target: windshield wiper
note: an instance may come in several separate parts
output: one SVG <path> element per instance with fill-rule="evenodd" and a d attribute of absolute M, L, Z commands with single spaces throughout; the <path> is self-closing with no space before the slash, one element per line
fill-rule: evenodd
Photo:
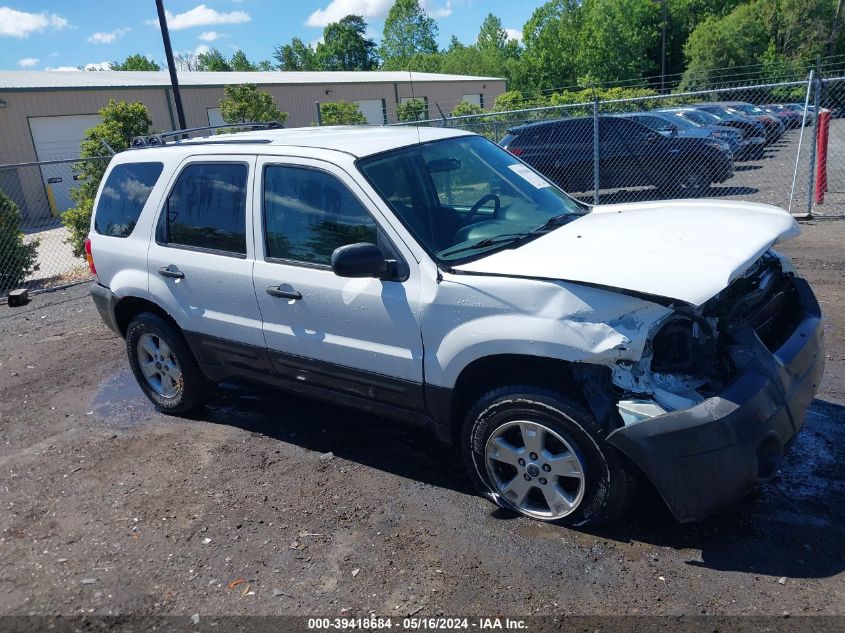
<path fill-rule="evenodd" d="M 540 232 L 550 228 L 558 226 L 562 224 L 566 221 L 570 221 L 573 217 L 581 217 L 578 215 L 568 212 L 561 214 L 552 217 L 543 224 L 532 230 L 532 232 Z"/>
<path fill-rule="evenodd" d="M 519 233 L 505 234 L 483 239 L 470 245 L 438 254 L 439 257 L 446 257 L 463 252 L 480 249 L 502 244 L 510 243 L 534 235 L 534 231 Z"/>

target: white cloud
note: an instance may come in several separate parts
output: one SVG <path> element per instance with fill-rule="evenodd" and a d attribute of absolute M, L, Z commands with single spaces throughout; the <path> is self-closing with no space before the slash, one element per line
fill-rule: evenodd
<path fill-rule="evenodd" d="M 89 71 L 108 71 L 112 70 L 110 62 L 106 61 L 98 63 L 89 63 L 84 65 L 84 70 Z"/>
<path fill-rule="evenodd" d="M 433 0 L 421 0 L 420 4 L 425 11 L 431 16 L 435 18 L 442 18 L 450 16 L 453 12 L 453 5 L 452 0 L 447 0 L 442 6 L 438 6 Z"/>
<path fill-rule="evenodd" d="M 201 33 L 198 37 L 198 39 L 208 42 L 213 42 L 221 38 L 221 37 L 225 37 L 225 34 L 214 31 L 209 31 Z"/>
<path fill-rule="evenodd" d="M 0 36 L 7 36 L 21 38 L 27 38 L 33 33 L 41 32 L 49 28 L 57 30 L 63 29 L 69 25 L 68 20 L 56 14 L 49 14 L 45 12 L 37 13 L 30 13 L 16 10 L 0 5 Z"/>
<path fill-rule="evenodd" d="M 18 65 L 22 68 L 31 68 L 37 65 L 40 60 L 37 58 L 23 58 L 18 60 Z"/>
<path fill-rule="evenodd" d="M 390 8 L 394 4 L 394 0 L 331 0 L 324 9 L 319 9 L 311 13 L 306 21 L 306 25 L 312 27 L 323 27 L 330 23 L 335 22 L 350 14 L 360 15 L 369 19 L 379 19 L 386 16 Z M 447 17 L 453 13 L 453 0 L 447 0 L 442 4 L 435 0 L 421 0 L 420 5 L 430 16 L 437 18 Z"/>
<path fill-rule="evenodd" d="M 121 38 L 132 29 L 129 28 L 118 28 L 108 32 L 95 32 L 86 40 L 90 43 L 99 44 L 109 44 Z"/>
<path fill-rule="evenodd" d="M 241 24 L 251 21 L 251 16 L 244 11 L 220 12 L 201 4 L 183 13 L 176 14 L 166 11 L 168 26 L 170 30 L 179 30 L 202 26 L 207 26 L 223 24 Z M 158 18 L 146 21 L 147 24 L 158 26 Z"/>
<path fill-rule="evenodd" d="M 203 44 L 198 46 L 197 46 L 195 50 L 193 51 L 193 55 L 207 54 L 211 50 L 209 46 Z"/>
<path fill-rule="evenodd" d="M 44 69 L 47 71 L 57 71 L 61 72 L 66 71 L 78 71 L 79 68 L 72 66 L 61 66 L 57 67 L 48 67 Z"/>
<path fill-rule="evenodd" d="M 522 31 L 517 29 L 509 28 L 504 29 L 507 34 L 508 39 L 511 40 L 511 39 L 516 40 L 520 42 L 522 41 Z"/>

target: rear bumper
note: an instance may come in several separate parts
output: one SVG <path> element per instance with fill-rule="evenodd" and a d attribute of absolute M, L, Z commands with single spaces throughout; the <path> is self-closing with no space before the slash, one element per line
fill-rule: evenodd
<path fill-rule="evenodd" d="M 115 308 L 118 298 L 106 287 L 95 282 L 91 284 L 90 291 L 92 297 L 95 305 L 102 319 L 107 326 L 121 337 L 122 335 L 115 319 Z"/>
<path fill-rule="evenodd" d="M 694 407 L 614 430 L 607 441 L 633 460 L 653 483 L 677 519 L 682 522 L 701 520 L 742 497 L 775 474 L 782 456 L 804 423 L 805 413 L 817 390 L 824 368 L 822 320 L 819 305 L 805 280 L 796 279 L 802 313 L 798 326 L 778 350 L 771 354 L 750 327 L 744 334 L 743 342 L 748 344 L 751 356 L 739 377 L 721 395 L 707 399 Z"/>

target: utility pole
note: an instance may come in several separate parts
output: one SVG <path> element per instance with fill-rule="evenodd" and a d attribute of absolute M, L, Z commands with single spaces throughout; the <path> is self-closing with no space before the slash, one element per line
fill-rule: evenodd
<path fill-rule="evenodd" d="M 166 19 L 166 15 L 163 4 L 163 0 L 156 0 L 157 11 L 161 30 L 166 59 L 170 77 L 176 109 L 179 126 L 180 129 L 187 129 L 178 81 L 176 69 L 174 62 L 172 48 Z"/>

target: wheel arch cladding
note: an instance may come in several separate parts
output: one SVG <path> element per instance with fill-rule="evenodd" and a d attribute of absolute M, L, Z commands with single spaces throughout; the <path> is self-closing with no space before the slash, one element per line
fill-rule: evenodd
<path fill-rule="evenodd" d="M 129 324 L 139 314 L 147 312 L 157 315 L 169 323 L 181 332 L 181 329 L 178 324 L 165 310 L 155 303 L 146 299 L 130 296 L 120 298 L 114 309 L 115 322 L 120 330 L 121 335 L 125 338 Z"/>

